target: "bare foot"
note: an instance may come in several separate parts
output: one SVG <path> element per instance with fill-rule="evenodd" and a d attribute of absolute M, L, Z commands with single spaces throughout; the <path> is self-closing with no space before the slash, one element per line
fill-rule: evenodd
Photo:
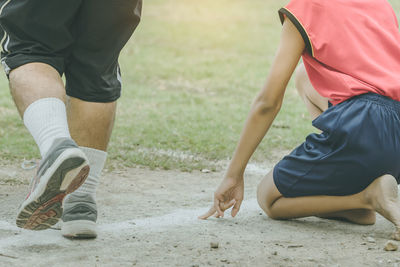
<path fill-rule="evenodd" d="M 331 213 L 319 215 L 318 217 L 326 219 L 337 220 L 346 221 L 357 224 L 364 225 L 371 225 L 375 223 L 376 219 L 376 214 L 374 210 L 360 209 L 356 209 L 352 210 L 349 210 Z"/>
<path fill-rule="evenodd" d="M 398 196 L 398 188 L 396 179 L 390 175 L 383 175 L 377 179 L 366 188 L 363 192 L 367 203 L 371 204 L 372 208 L 395 225 L 396 230 L 392 236 L 392 238 L 396 240 L 400 240 L 400 202 Z"/>

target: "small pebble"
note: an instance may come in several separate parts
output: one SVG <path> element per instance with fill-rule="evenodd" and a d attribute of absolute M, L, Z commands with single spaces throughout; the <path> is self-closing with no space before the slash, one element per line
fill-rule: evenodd
<path fill-rule="evenodd" d="M 216 249 L 219 248 L 219 243 L 217 242 L 212 242 L 211 241 L 210 246 L 212 249 Z"/>
<path fill-rule="evenodd" d="M 222 259 L 219 261 L 223 262 L 227 262 L 229 260 L 225 259 Z"/>
<path fill-rule="evenodd" d="M 279 254 L 278 253 L 277 251 L 273 251 L 272 254 L 273 255 L 275 256 Z"/>
<path fill-rule="evenodd" d="M 201 172 L 204 173 L 211 173 L 211 170 L 207 169 L 202 169 Z"/>
<path fill-rule="evenodd" d="M 362 242 L 361 245 L 367 245 L 367 243 L 366 242 Z"/>
<path fill-rule="evenodd" d="M 394 241 L 388 240 L 390 241 L 387 241 L 384 247 L 384 250 L 387 251 L 397 251 L 398 247 L 398 246 Z"/>
<path fill-rule="evenodd" d="M 371 243 L 375 243 L 376 242 L 374 238 L 370 236 L 368 237 L 367 238 L 367 242 Z"/>
<path fill-rule="evenodd" d="M 301 244 L 297 245 L 288 245 L 288 248 L 298 248 L 303 247 L 303 245 L 299 245 Z"/>

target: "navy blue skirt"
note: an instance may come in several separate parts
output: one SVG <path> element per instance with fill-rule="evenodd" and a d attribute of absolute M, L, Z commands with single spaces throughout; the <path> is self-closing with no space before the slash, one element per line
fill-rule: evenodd
<path fill-rule="evenodd" d="M 391 174 L 399 183 L 400 169 L 400 102 L 391 99 L 377 94 L 370 93 L 354 97 L 335 106 L 329 107 L 326 111 L 313 121 L 313 126 L 321 130 L 320 134 L 313 133 L 308 136 L 305 142 L 298 147 L 290 154 L 282 159 L 274 168 L 273 175 L 275 184 L 282 195 L 286 197 L 293 197 L 319 195 L 341 196 L 354 194 L 362 191 L 377 178 L 385 174 Z"/>

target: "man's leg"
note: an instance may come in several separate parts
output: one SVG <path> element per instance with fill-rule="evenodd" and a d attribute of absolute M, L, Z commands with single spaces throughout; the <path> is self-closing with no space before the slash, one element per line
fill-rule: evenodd
<path fill-rule="evenodd" d="M 89 102 L 78 99 L 79 98 L 70 97 L 67 105 L 68 119 L 68 123 L 71 135 L 76 142 L 81 146 L 88 147 L 99 150 L 106 151 L 111 135 L 114 124 L 117 102 L 115 101 L 108 103 L 101 103 Z"/>
<path fill-rule="evenodd" d="M 259 184 L 257 193 L 259 205 L 266 213 L 270 217 L 274 219 L 284 219 L 297 218 L 311 216 L 322 216 L 329 214 L 352 210 L 372 210 L 379 213 L 394 224 L 396 228 L 394 235 L 395 240 L 400 240 L 400 215 L 398 194 L 397 183 L 394 177 L 390 175 L 384 175 L 378 178 L 365 189 L 361 192 L 353 195 L 345 196 L 310 196 L 290 198 L 283 197 L 275 185 L 271 171 Z"/>
<path fill-rule="evenodd" d="M 38 145 L 43 158 L 39 167 L 36 177 L 32 180 L 28 196 L 20 207 L 17 218 L 17 225 L 24 228 L 36 230 L 45 229 L 56 223 L 61 216 L 62 211 L 61 207 L 62 201 L 65 195 L 77 189 L 84 181 L 88 174 L 89 168 L 86 157 L 83 153 L 71 139 L 68 129 L 64 100 L 65 96 L 65 90 L 59 74 L 53 67 L 42 63 L 30 63 L 19 67 L 11 71 L 9 76 L 11 93 L 20 114 L 23 118 L 25 124 Z"/>
<path fill-rule="evenodd" d="M 97 215 L 95 200 L 95 191 L 106 157 L 106 150 L 113 125 L 115 115 L 116 101 L 120 97 L 121 86 L 121 75 L 118 63 L 118 57 L 121 50 L 133 33 L 140 20 L 142 1 L 138 0 L 115 1 L 103 0 L 85 0 L 80 9 L 80 14 L 73 23 L 72 27 L 76 29 L 76 43 L 73 45 L 65 71 L 67 84 L 67 95 L 71 96 L 68 106 L 68 116 L 71 133 L 88 157 L 92 168 L 86 183 L 74 194 L 70 195 L 64 202 L 65 207 L 63 217 L 62 232 L 65 237 L 85 238 L 96 237 L 95 223 Z"/>
<path fill-rule="evenodd" d="M 44 156 L 56 138 L 70 138 L 66 117 L 65 104 L 65 91 L 63 83 L 59 74 L 56 70 L 47 64 L 39 63 L 31 63 L 22 66 L 10 72 L 9 78 L 10 84 L 10 90 L 15 103 L 20 114 L 23 119 L 25 124 L 37 143 L 42 157 Z"/>
<path fill-rule="evenodd" d="M 97 103 L 84 101 L 76 98 L 70 97 L 67 105 L 68 115 L 68 119 L 71 135 L 85 153 L 88 158 L 91 168 L 88 178 L 80 188 L 66 198 L 64 202 L 64 209 L 62 229 L 62 234 L 67 237 L 74 238 L 94 238 L 97 236 L 96 229 L 97 211 L 96 200 L 96 190 L 107 155 L 106 151 L 114 123 L 116 108 L 116 101 L 109 103 Z"/>
<path fill-rule="evenodd" d="M 17 68 L 11 71 L 9 75 L 10 89 L 13 99 L 22 118 L 25 111 L 29 105 L 38 100 L 45 98 L 57 98 L 64 102 L 65 100 L 65 91 L 62 79 L 57 71 L 49 65 L 42 63 L 30 63 Z"/>

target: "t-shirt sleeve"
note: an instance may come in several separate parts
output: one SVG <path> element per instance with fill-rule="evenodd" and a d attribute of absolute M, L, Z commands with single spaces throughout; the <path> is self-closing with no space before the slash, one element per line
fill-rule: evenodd
<path fill-rule="evenodd" d="M 340 48 L 348 43 L 357 42 L 366 37 L 371 27 L 382 27 L 389 30 L 393 25 L 388 25 L 393 21 L 395 26 L 398 28 L 398 22 L 394 10 L 387 1 L 387 5 L 390 9 L 385 8 L 380 1 L 369 1 L 365 4 L 355 0 L 346 2 L 329 0 L 324 1 L 318 0 L 291 0 L 287 5 L 279 10 L 279 14 L 282 24 L 285 19 L 289 19 L 296 27 L 301 35 L 305 43 L 305 52 L 314 58 L 320 58 L 329 52 L 329 47 L 334 48 Z M 384 15 L 389 24 L 379 26 L 379 21 L 381 22 Z M 367 33 L 363 36 L 360 35 L 360 28 Z M 387 20 L 387 16 L 393 16 L 393 20 Z"/>
<path fill-rule="evenodd" d="M 314 56 L 313 46 L 310 37 L 310 33 L 309 33 L 311 25 L 312 18 L 316 15 L 311 13 L 312 8 L 310 8 L 310 2 L 312 1 L 306 0 L 292 0 L 288 5 L 280 9 L 279 12 L 280 19 L 282 24 L 286 18 L 290 20 L 296 27 L 301 35 L 305 43 L 305 48 L 307 53 L 308 53 L 312 56 Z"/>

